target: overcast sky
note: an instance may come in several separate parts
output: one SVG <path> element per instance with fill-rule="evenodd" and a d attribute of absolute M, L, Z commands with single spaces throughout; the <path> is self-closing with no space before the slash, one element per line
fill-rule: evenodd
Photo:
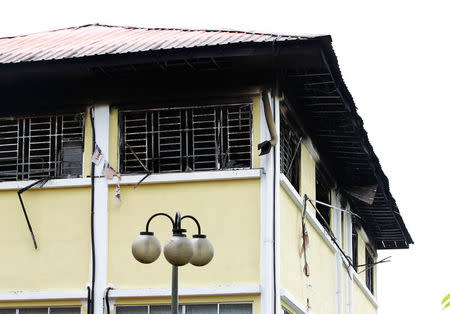
<path fill-rule="evenodd" d="M 411 249 L 400 251 L 380 251 L 379 257 L 393 255 L 392 262 L 380 265 L 378 279 L 379 313 L 442 313 L 440 302 L 450 290 L 450 206 L 446 197 L 450 195 L 449 105 L 450 75 L 450 1 L 395 1 L 379 0 L 367 5 L 368 1 L 224 1 L 50 1 L 14 1 L 1 2 L 0 37 L 93 23 L 151 27 L 219 28 L 305 34 L 331 34 L 344 78 L 362 117 L 371 142 L 390 181 L 391 189 L 407 226 L 415 242 Z"/>

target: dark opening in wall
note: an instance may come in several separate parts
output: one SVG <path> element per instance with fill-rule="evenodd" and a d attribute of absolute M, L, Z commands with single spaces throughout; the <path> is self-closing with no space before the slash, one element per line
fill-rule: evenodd
<path fill-rule="evenodd" d="M 366 284 L 367 288 L 372 292 L 373 295 L 374 289 L 374 265 L 373 267 L 374 259 L 370 251 L 366 248 L 365 253 L 366 258 L 365 259 L 366 269 L 367 267 L 366 274 Z"/>
<path fill-rule="evenodd" d="M 318 166 L 316 166 L 316 200 L 329 204 L 331 204 L 331 190 L 326 180 L 325 176 Z M 316 204 L 316 209 L 317 207 L 318 212 L 316 212 L 316 217 L 319 221 L 327 230 L 329 225 L 330 227 L 331 220 L 330 207 L 320 204 Z"/>
<path fill-rule="evenodd" d="M 355 271 L 357 271 L 358 259 L 358 235 L 353 225 L 352 232 L 352 260 Z"/>
<path fill-rule="evenodd" d="M 240 103 L 238 104 L 165 107 L 156 107 L 134 110 L 119 110 L 120 132 L 120 172 L 125 173 L 134 173 L 145 172 L 142 166 L 132 153 L 129 147 L 134 151 L 139 158 L 152 173 L 158 173 L 246 168 L 252 168 L 252 103 Z"/>

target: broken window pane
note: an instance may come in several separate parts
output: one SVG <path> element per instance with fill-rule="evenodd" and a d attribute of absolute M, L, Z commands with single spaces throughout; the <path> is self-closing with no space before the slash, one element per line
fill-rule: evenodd
<path fill-rule="evenodd" d="M 248 103 L 242 104 L 215 105 L 205 106 L 189 106 L 165 108 L 153 108 L 137 110 L 119 110 L 120 128 L 120 172 L 127 173 L 146 172 L 141 163 L 152 173 L 176 172 L 246 168 L 251 168 L 252 128 L 252 105 Z"/>

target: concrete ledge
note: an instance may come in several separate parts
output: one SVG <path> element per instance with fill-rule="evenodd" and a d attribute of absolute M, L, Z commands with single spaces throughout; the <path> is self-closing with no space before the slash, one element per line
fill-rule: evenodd
<path fill-rule="evenodd" d="M 146 178 L 141 184 L 150 184 L 165 183 L 184 182 L 207 181 L 225 180 L 244 179 L 251 179 L 260 178 L 261 176 L 262 169 L 257 168 L 255 169 L 229 170 L 205 171 L 182 173 L 153 174 Z M 91 178 L 72 178 L 68 179 L 56 179 L 50 180 L 44 185 L 43 189 L 52 188 L 64 188 L 90 186 L 91 182 Z M 123 175 L 120 181 L 115 177 L 108 181 L 108 185 L 115 185 L 120 182 L 123 185 L 136 185 L 146 174 L 141 174 L 139 175 Z M 0 190 L 18 190 L 29 185 L 36 180 L 30 180 L 28 181 L 16 181 L 0 182 Z"/>
<path fill-rule="evenodd" d="M 228 286 L 217 286 L 201 287 L 179 288 L 179 296 L 197 296 L 220 295 L 232 295 L 255 294 L 261 294 L 261 287 L 258 285 L 247 286 L 233 285 Z M 109 294 L 111 298 L 123 298 L 146 297 L 167 297 L 171 296 L 171 288 L 157 288 L 155 289 L 118 289 L 110 290 Z"/>

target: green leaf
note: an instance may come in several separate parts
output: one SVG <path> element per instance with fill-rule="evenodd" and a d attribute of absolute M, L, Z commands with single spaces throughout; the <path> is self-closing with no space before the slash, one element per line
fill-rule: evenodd
<path fill-rule="evenodd" d="M 448 308 L 446 307 L 450 307 L 450 302 L 446 304 L 443 309 Z"/>

